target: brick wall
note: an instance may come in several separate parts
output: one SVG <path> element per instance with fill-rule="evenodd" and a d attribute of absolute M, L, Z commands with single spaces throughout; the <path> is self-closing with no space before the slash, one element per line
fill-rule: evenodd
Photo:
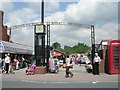
<path fill-rule="evenodd" d="M 4 26 L 3 23 L 3 15 L 4 15 L 3 11 L 0 11 L 0 40 L 7 41 L 9 41 L 9 36 L 7 34 L 7 26 Z"/>

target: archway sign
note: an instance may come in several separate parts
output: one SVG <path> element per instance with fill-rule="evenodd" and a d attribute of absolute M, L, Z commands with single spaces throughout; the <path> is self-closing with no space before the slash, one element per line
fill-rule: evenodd
<path fill-rule="evenodd" d="M 10 36 L 10 41 L 11 39 L 11 30 L 24 27 L 34 26 L 34 28 L 35 26 L 34 31 L 36 31 L 36 27 L 41 26 L 45 26 L 42 28 L 46 29 L 46 31 L 44 30 L 43 34 L 42 32 L 41 35 L 41 36 L 39 35 L 38 37 L 42 37 L 42 34 L 43 35 L 47 34 L 47 66 L 48 64 L 48 60 L 50 56 L 50 25 L 66 25 L 67 27 L 67 25 L 71 26 L 75 26 L 80 27 L 87 28 L 91 30 L 91 38 L 92 50 L 91 54 L 92 53 L 91 55 L 92 59 L 92 63 L 93 65 L 93 61 L 95 50 L 95 32 L 94 25 L 81 24 L 77 23 L 69 22 L 46 22 L 42 23 L 40 22 L 36 22 L 34 23 L 28 23 L 19 25 L 15 25 L 7 28 L 9 29 L 7 30 L 10 30 L 9 34 Z M 43 54 L 44 53 L 43 55 L 45 55 L 45 46 L 46 45 L 42 46 L 43 49 L 44 47 L 43 51 L 44 50 Z M 43 61 L 45 61 L 45 56 L 42 57 L 44 57 Z M 45 39 L 42 41 L 45 42 Z"/>

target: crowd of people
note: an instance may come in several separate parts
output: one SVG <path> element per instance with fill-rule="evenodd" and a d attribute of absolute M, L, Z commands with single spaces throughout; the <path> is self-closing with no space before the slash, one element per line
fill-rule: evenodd
<path fill-rule="evenodd" d="M 72 69 L 74 64 L 82 66 L 81 65 L 81 64 L 85 64 L 87 67 L 87 64 L 90 68 L 90 70 L 93 74 L 94 75 L 99 75 L 99 65 L 101 61 L 100 56 L 99 58 L 98 53 L 95 53 L 94 59 L 92 60 L 89 54 L 87 53 L 83 54 L 81 54 L 77 55 L 79 54 L 76 54 L 72 55 L 74 54 L 63 56 L 62 55 L 60 59 L 59 57 L 60 66 L 63 66 L 63 68 L 66 68 L 66 77 L 69 77 L 69 74 L 72 78 L 73 77 L 73 73 L 70 71 L 69 70 L 71 67 Z M 93 65 L 92 66 L 92 61 L 93 61 Z M 62 61 L 62 65 L 61 63 Z"/>
<path fill-rule="evenodd" d="M 81 67 L 81 64 L 86 64 L 91 63 L 91 60 L 89 56 L 87 55 L 89 54 L 78 54 L 80 55 L 76 54 L 73 54 L 69 55 L 70 60 L 72 60 L 74 64 L 76 64 L 77 66 L 79 63 Z M 63 63 L 59 65 L 61 65 L 61 66 L 65 64 L 66 64 L 66 57 L 68 56 L 61 56 L 60 60 L 59 58 L 60 63 Z"/>
<path fill-rule="evenodd" d="M 0 66 L 2 73 L 7 73 L 5 74 L 13 73 L 14 75 L 14 70 L 19 70 L 19 69 L 27 66 L 27 62 L 26 64 L 24 56 L 19 57 L 16 55 L 10 55 L 9 53 L 7 54 L 2 55 L 2 57 L 0 59 Z"/>
<path fill-rule="evenodd" d="M 62 60 L 63 65 L 66 69 L 66 77 L 69 77 L 69 74 L 72 78 L 73 76 L 73 74 L 70 70 L 71 67 L 72 69 L 74 64 L 82 66 L 80 65 L 83 64 L 91 64 L 91 61 L 92 63 L 90 56 L 89 58 L 88 54 L 84 53 L 86 54 L 78 54 L 80 55 L 76 54 L 75 56 L 75 54 L 63 56 L 63 54 L 60 58 L 59 57 L 57 61 L 60 61 L 57 63 L 58 62 L 54 62 L 56 63 L 55 65 L 59 64 L 59 66 Z M 6 74 L 13 73 L 14 73 L 14 70 L 17 70 L 21 68 L 21 67 L 26 67 L 28 63 L 26 63 L 24 56 L 21 56 L 21 58 L 16 55 L 5 54 L 1 59 L 0 57 L 0 67 L 2 71 L 2 73 L 5 72 Z M 93 67 L 92 65 L 93 69 L 93 74 L 95 75 L 99 75 L 99 65 L 101 61 L 100 56 L 99 58 L 98 53 L 95 53 L 95 56 L 93 60 Z M 22 62 L 23 64 L 19 64 Z M 57 59 L 55 58 L 52 59 L 56 59 L 54 61 Z M 24 66 L 22 65 L 24 64 Z"/>

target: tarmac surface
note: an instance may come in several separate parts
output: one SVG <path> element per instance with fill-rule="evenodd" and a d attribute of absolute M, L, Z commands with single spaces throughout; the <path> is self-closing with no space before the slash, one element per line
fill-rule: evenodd
<path fill-rule="evenodd" d="M 74 68 L 69 70 L 72 71 L 74 75 L 73 78 L 65 78 L 65 69 L 61 68 L 60 69 L 58 74 L 52 73 L 40 74 L 28 75 L 27 76 L 25 72 L 26 68 L 20 70 L 16 70 L 15 73 L 16 74 L 12 74 L 6 75 L 8 74 L 2 74 L 1 78 L 2 82 L 2 88 L 69 88 L 67 87 L 72 88 L 118 88 L 119 86 L 118 84 L 119 80 L 119 76 L 118 74 L 108 75 L 110 74 L 100 73 L 100 75 L 94 75 L 91 73 L 87 73 L 85 69 L 84 65 L 80 66 L 78 65 L 74 65 Z"/>

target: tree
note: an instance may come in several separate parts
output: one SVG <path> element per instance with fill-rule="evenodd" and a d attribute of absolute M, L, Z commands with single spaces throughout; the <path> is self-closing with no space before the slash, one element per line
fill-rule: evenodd
<path fill-rule="evenodd" d="M 64 50 L 65 54 L 69 54 L 74 53 L 72 51 L 72 47 L 68 46 L 64 46 Z"/>
<path fill-rule="evenodd" d="M 52 45 L 53 48 L 58 50 L 62 51 L 62 49 L 60 43 L 56 42 L 55 41 Z"/>
<path fill-rule="evenodd" d="M 66 45 L 65 44 L 64 49 L 62 49 L 60 43 L 56 42 L 52 44 L 52 46 L 53 48 L 58 50 L 62 52 L 65 52 L 65 54 L 70 54 L 83 53 L 88 52 L 86 51 L 90 50 L 90 47 L 84 43 L 79 43 L 76 45 L 75 45 L 72 47 Z"/>
<path fill-rule="evenodd" d="M 79 53 L 83 53 L 87 52 L 90 48 L 89 46 L 84 43 L 78 43 L 78 44 L 73 46 L 73 47 L 68 46 L 64 46 L 64 52 L 67 54 L 72 54 L 70 53 L 74 54 Z"/>

